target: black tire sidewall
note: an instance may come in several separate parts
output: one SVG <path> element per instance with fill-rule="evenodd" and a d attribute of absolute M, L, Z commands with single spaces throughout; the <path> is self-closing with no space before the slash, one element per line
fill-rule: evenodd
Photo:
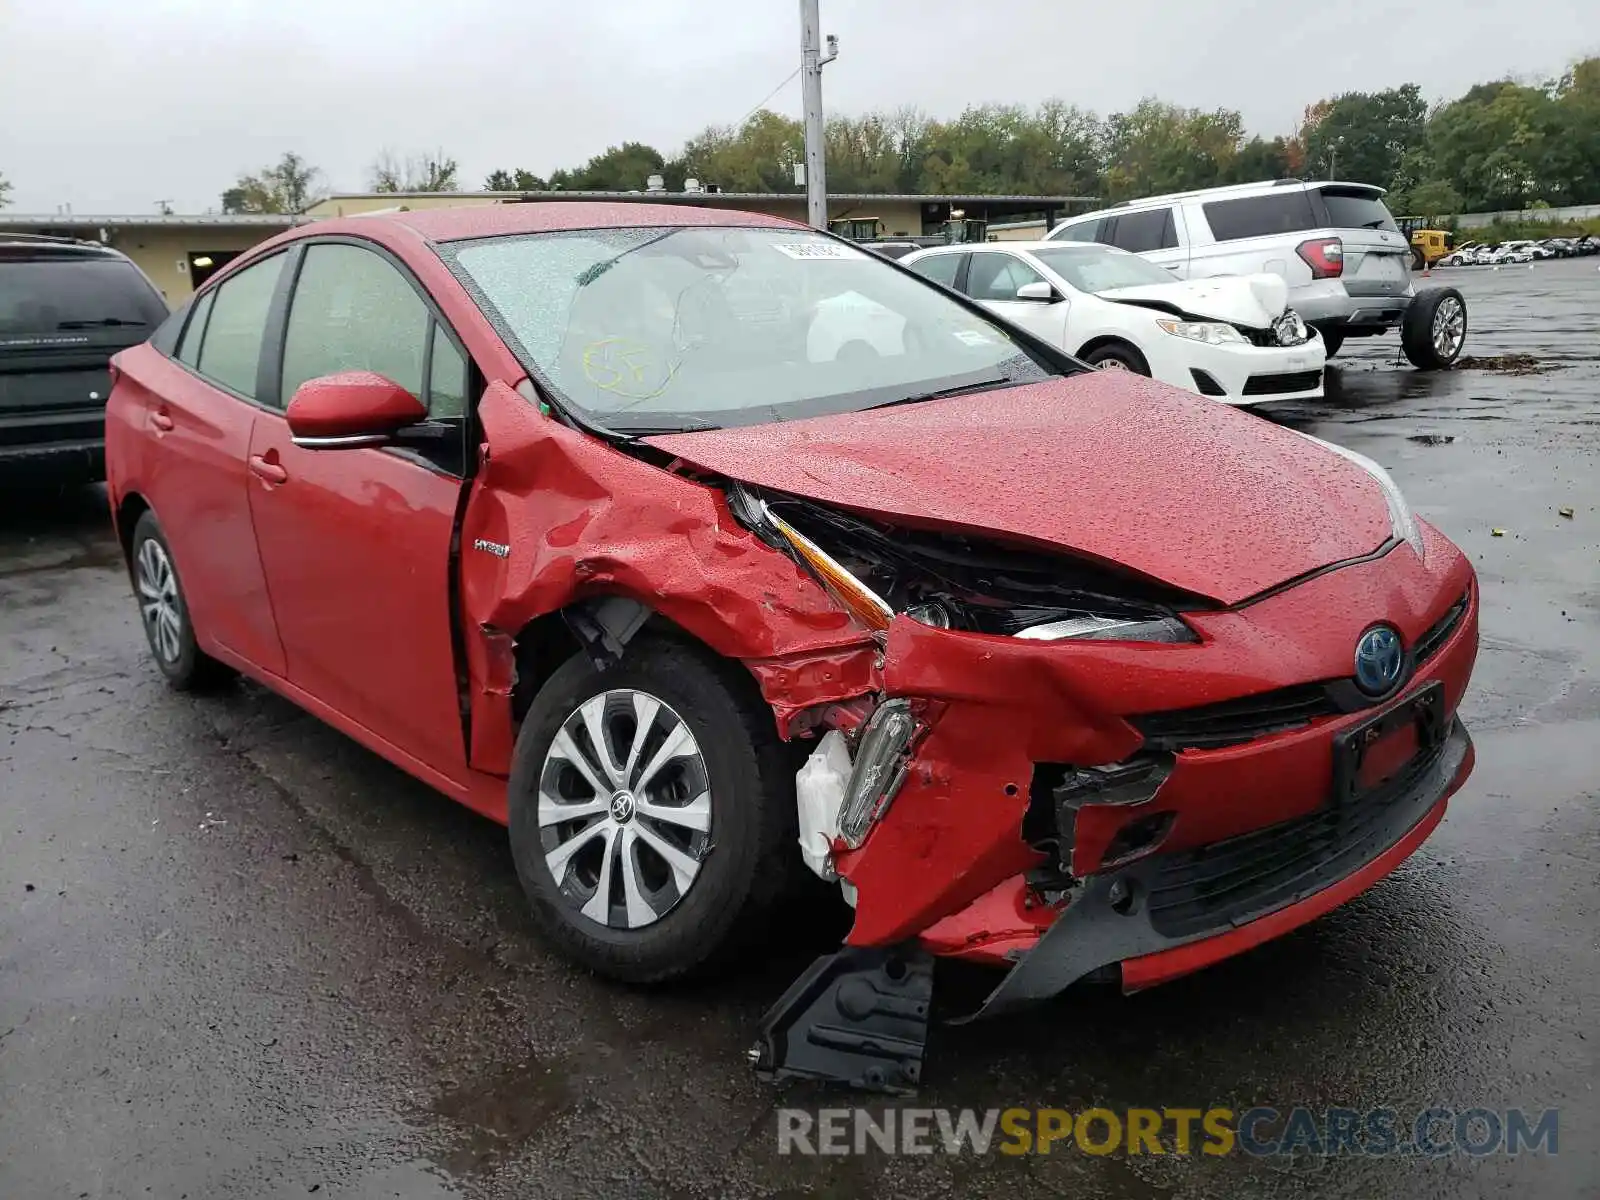
<path fill-rule="evenodd" d="M 1340 351 L 1345 339 L 1342 331 L 1324 331 L 1322 333 L 1326 357 L 1331 359 Z"/>
<path fill-rule="evenodd" d="M 139 604 L 139 620 L 153 659 L 160 671 L 174 687 L 185 690 L 195 682 L 203 657 L 195 638 L 180 571 L 171 547 L 154 513 L 148 509 L 138 519 L 131 538 L 129 566 L 135 587 L 135 596 Z M 177 660 L 170 662 L 164 658 L 154 641 L 149 624 L 144 618 L 142 598 L 137 587 L 139 555 L 145 541 L 154 541 L 162 548 L 173 575 L 177 607 L 182 620 L 179 636 L 179 654 Z"/>
<path fill-rule="evenodd" d="M 1148 377 L 1150 370 L 1142 354 L 1134 347 L 1121 343 L 1115 343 L 1098 347 L 1083 359 L 1092 366 L 1107 360 L 1115 360 L 1121 362 L 1132 373 Z"/>
<path fill-rule="evenodd" d="M 517 737 L 508 789 L 509 834 L 514 863 L 538 925 L 559 950 L 591 969 L 629 982 L 650 982 L 687 974 L 722 956 L 739 937 L 740 928 L 773 892 L 767 860 L 774 850 L 774 819 L 793 809 L 792 781 L 773 777 L 771 748 L 777 745 L 770 712 L 749 697 L 709 654 L 678 640 L 641 635 L 630 644 L 622 661 L 601 673 L 583 654 L 573 657 L 550 677 L 531 705 Z M 689 727 L 704 758 L 712 793 L 711 848 L 687 894 L 660 919 L 638 930 L 604 928 L 582 915 L 561 890 L 546 865 L 537 814 L 537 796 L 546 753 L 561 725 L 580 704 L 598 692 L 635 687 L 668 704 Z"/>

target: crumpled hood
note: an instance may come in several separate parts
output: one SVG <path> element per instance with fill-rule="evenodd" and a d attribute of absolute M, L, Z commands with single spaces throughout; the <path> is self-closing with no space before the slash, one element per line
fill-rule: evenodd
<path fill-rule="evenodd" d="M 1371 553 L 1392 535 L 1381 487 L 1365 470 L 1293 432 L 1204 398 L 1126 373 L 1088 372 L 1031 385 L 845 415 L 647 438 L 648 444 L 717 475 L 911 525 L 1016 539 L 1071 550 L 1229 605 L 1324 565 Z"/>
<path fill-rule="evenodd" d="M 1111 289 L 1096 294 L 1101 298 L 1126 303 L 1149 303 L 1180 311 L 1184 315 L 1265 329 L 1285 311 L 1288 299 L 1288 284 L 1278 275 L 1258 274 L 1248 276 L 1211 278 Z"/>

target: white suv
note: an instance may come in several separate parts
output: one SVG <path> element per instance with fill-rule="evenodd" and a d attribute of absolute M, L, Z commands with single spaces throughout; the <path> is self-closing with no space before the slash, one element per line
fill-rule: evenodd
<path fill-rule="evenodd" d="M 1454 288 L 1412 289 L 1410 247 L 1382 200 L 1384 189 L 1364 184 L 1301 181 L 1290 179 L 1151 197 L 1071 218 L 1047 234 L 1049 240 L 1100 242 L 1138 253 L 1186 280 L 1226 275 L 1274 274 L 1283 278 L 1290 287 L 1289 305 L 1321 333 L 1330 358 L 1346 338 L 1382 334 L 1399 326 L 1406 355 L 1420 369 L 1448 367 L 1460 354 L 1466 334 L 1466 305 Z"/>

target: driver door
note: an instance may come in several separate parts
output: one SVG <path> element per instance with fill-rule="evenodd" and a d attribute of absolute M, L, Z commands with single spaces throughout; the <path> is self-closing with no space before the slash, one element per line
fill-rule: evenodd
<path fill-rule="evenodd" d="M 1053 300 L 1024 300 L 1017 297 L 1018 290 L 1027 284 L 1048 282 L 1037 270 L 1013 254 L 996 252 L 973 252 L 964 285 L 967 294 L 1006 321 L 1021 327 L 1053 345 L 1064 349 L 1069 302 L 1052 286 Z"/>
<path fill-rule="evenodd" d="M 279 377 L 270 407 L 257 418 L 249 449 L 250 509 L 290 684 L 427 767 L 457 782 L 465 778 L 466 760 L 452 637 L 452 535 L 465 466 L 468 359 L 422 289 L 396 260 L 363 243 L 309 242 L 300 261 L 284 329 Z M 376 372 L 409 390 L 428 406 L 430 419 L 390 445 L 317 449 L 295 446 L 282 410 L 302 382 L 352 369 Z"/>

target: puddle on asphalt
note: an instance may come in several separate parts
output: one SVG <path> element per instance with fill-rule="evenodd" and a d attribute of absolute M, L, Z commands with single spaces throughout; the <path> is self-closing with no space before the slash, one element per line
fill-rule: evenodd
<path fill-rule="evenodd" d="M 556 1116 L 572 1107 L 577 1098 L 565 1074 L 532 1058 L 482 1079 L 464 1082 L 444 1090 L 428 1109 L 430 1113 L 456 1127 L 456 1134 L 449 1149 L 435 1160 L 451 1175 L 459 1177 L 479 1173 L 516 1151 Z"/>

